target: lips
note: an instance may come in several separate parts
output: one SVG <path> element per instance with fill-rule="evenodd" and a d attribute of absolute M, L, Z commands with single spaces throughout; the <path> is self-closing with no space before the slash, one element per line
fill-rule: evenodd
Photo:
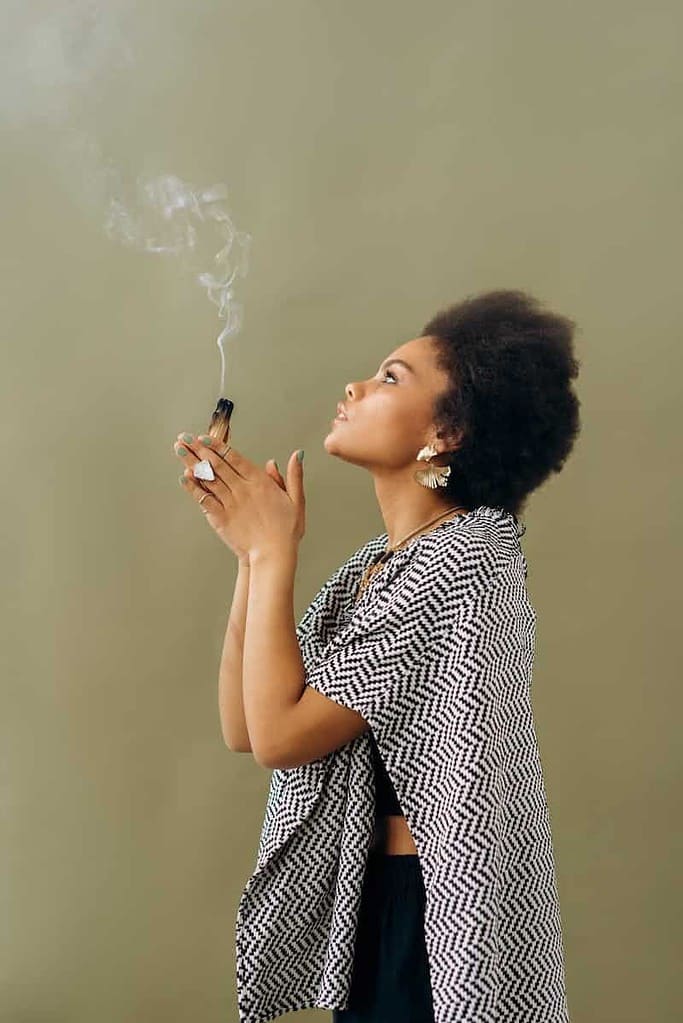
<path fill-rule="evenodd" d="M 347 417 L 345 409 L 342 403 L 338 403 L 337 408 L 337 416 L 334 418 L 343 419 L 345 420 L 349 418 Z"/>

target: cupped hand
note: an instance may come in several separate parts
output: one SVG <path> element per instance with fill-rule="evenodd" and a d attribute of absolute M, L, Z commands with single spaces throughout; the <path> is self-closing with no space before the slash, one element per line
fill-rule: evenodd
<path fill-rule="evenodd" d="M 173 448 L 186 466 L 180 482 L 200 506 L 207 520 L 221 540 L 231 548 L 241 564 L 249 565 L 252 552 L 279 550 L 299 543 L 305 532 L 305 497 L 303 485 L 303 468 L 294 451 L 288 462 L 285 479 L 271 458 L 262 469 L 231 447 L 222 455 L 226 445 L 206 435 L 196 438 L 188 434 L 179 434 Z M 208 460 L 213 470 L 216 480 L 199 480 L 193 476 L 193 467 L 201 460 Z"/>

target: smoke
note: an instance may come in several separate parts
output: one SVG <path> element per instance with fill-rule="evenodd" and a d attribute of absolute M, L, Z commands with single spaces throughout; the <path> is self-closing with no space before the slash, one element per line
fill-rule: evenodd
<path fill-rule="evenodd" d="M 228 188 L 222 183 L 200 188 L 169 172 L 156 177 L 123 173 L 112 158 L 106 155 L 95 131 L 89 129 L 89 123 L 102 124 L 97 102 L 110 91 L 130 97 L 135 88 L 135 69 L 148 63 L 148 53 L 137 52 L 131 41 L 132 26 L 124 27 L 123 18 L 136 16 L 135 3 L 120 2 L 115 10 L 93 0 L 67 0 L 31 4 L 8 2 L 3 12 L 5 46 L 0 57 L 0 120 L 9 130 L 33 126 L 49 137 L 51 158 L 74 202 L 100 221 L 107 239 L 147 253 L 177 258 L 184 272 L 191 273 L 215 305 L 224 324 L 216 340 L 221 354 L 220 396 L 225 391 L 225 342 L 242 328 L 244 312 L 236 293 L 239 279 L 247 275 L 251 236 L 235 227 L 227 205 Z"/>
<path fill-rule="evenodd" d="M 225 326 L 218 336 L 217 342 L 221 355 L 221 377 L 219 395 L 225 392 L 225 341 L 240 330 L 243 322 L 243 306 L 235 298 L 235 281 L 246 276 L 252 236 L 236 229 L 226 205 L 227 189 L 223 183 L 199 190 L 171 173 L 154 178 L 136 178 L 135 190 L 124 194 L 122 182 L 109 198 L 104 227 L 108 238 L 150 253 L 162 253 L 179 256 L 185 268 L 194 274 L 218 309 L 218 316 L 225 320 Z M 211 270 L 205 269 L 207 261 L 200 255 L 207 245 L 215 246 L 217 237 L 221 244 L 219 251 L 214 251 Z"/>
<path fill-rule="evenodd" d="M 3 7 L 3 43 L 0 64 L 0 118 L 6 125 L 20 127 L 32 121 L 51 126 L 66 125 L 78 109 L 84 113 L 100 91 L 115 83 L 135 65 L 135 54 L 121 21 L 127 14 L 126 5 L 119 0 L 116 11 L 92 0 L 60 0 L 59 4 L 43 0 L 29 4 L 22 0 L 5 0 Z"/>

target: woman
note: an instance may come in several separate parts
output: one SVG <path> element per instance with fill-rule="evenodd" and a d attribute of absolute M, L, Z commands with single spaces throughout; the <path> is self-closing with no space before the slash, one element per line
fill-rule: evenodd
<path fill-rule="evenodd" d="M 248 599 L 241 602 L 243 639 L 244 651 L 231 655 L 221 707 L 224 736 L 231 749 L 249 749 L 273 774 L 255 870 L 241 896 L 237 922 L 239 1009 L 243 1023 L 261 1023 L 289 1010 L 311 1006 L 330 1007 L 337 1023 L 369 1023 L 459 1020 L 565 1022 L 567 1015 L 560 922 L 546 802 L 528 695 L 532 663 L 535 614 L 523 587 L 527 564 L 517 542 L 524 531 L 517 518 L 529 494 L 565 462 L 579 429 L 578 400 L 569 386 L 579 369 L 572 352 L 573 321 L 542 309 L 525 292 L 505 290 L 472 297 L 436 315 L 416 337 L 392 352 L 371 379 L 350 384 L 324 445 L 328 453 L 370 471 L 386 531 L 355 552 L 322 587 L 294 632 L 291 607 L 297 545 L 304 531 L 303 470 L 290 457 L 285 483 L 274 465 L 263 472 L 232 449 L 217 453 L 201 443 L 186 453 L 189 487 L 217 532 L 249 570 Z M 203 491 L 188 475 L 199 456 L 214 465 L 218 480 Z"/>

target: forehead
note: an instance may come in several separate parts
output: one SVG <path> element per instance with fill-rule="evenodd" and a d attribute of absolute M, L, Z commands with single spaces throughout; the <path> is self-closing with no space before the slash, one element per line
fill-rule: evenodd
<path fill-rule="evenodd" d="M 437 373 L 432 339 L 428 337 L 420 337 L 410 340 L 390 351 L 383 361 L 385 365 L 394 358 L 404 360 L 409 366 L 413 367 L 416 375 L 424 379 L 429 376 Z"/>
<path fill-rule="evenodd" d="M 429 352 L 432 344 L 432 339 L 428 337 L 416 337 L 405 342 L 393 350 L 392 354 L 409 357 L 420 357 L 424 359 Z"/>

